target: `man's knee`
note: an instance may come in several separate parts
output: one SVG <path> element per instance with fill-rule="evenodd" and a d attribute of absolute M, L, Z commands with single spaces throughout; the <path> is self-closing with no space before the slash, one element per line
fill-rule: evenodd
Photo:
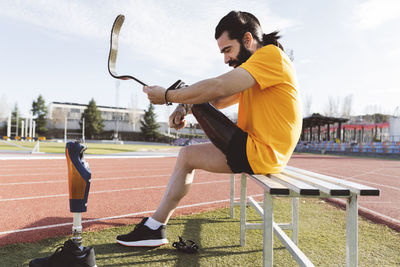
<path fill-rule="evenodd" d="M 190 160 L 193 156 L 193 149 L 192 145 L 188 145 L 190 146 L 185 146 L 180 149 L 178 156 L 177 164 L 180 164 L 181 166 L 189 169 L 188 171 L 194 170 L 190 163 Z"/>

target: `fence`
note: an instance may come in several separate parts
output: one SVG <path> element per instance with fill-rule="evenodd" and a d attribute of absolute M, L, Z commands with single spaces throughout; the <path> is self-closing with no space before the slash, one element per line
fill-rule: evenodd
<path fill-rule="evenodd" d="M 361 143 L 349 142 L 343 143 L 332 141 L 324 141 L 320 142 L 314 141 L 315 142 L 299 141 L 295 149 L 295 152 L 308 152 L 319 153 L 326 154 L 324 153 L 341 154 L 347 154 L 370 155 L 374 155 L 391 156 L 400 157 L 400 142 L 393 142 L 389 141 L 381 142 L 369 142 Z"/>

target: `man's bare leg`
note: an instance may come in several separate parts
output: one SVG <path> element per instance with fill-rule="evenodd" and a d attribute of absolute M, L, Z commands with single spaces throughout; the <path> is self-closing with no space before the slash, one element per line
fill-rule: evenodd
<path fill-rule="evenodd" d="M 151 218 L 161 223 L 166 224 L 181 200 L 188 192 L 193 181 L 194 171 L 196 169 L 200 169 L 216 173 L 230 173 L 232 172 L 226 161 L 226 156 L 216 146 L 211 143 L 207 143 L 203 144 L 197 144 L 184 147 L 180 150 L 174 170 L 171 176 L 162 200 L 158 208 Z"/>

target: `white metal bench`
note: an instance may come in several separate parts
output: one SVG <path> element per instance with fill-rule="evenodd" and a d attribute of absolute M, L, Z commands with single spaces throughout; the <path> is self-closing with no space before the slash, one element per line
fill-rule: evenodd
<path fill-rule="evenodd" d="M 293 167 L 287 166 L 282 173 L 265 175 L 252 175 L 244 173 L 241 174 L 240 202 L 235 202 L 235 176 L 231 174 L 230 207 L 230 217 L 234 218 L 234 206 L 240 205 L 240 245 L 244 247 L 246 240 L 246 230 L 257 229 L 263 229 L 263 266 L 273 266 L 273 232 L 285 246 L 300 266 L 314 266 L 311 262 L 297 246 L 298 240 L 299 197 L 334 198 L 346 198 L 346 266 L 358 266 L 358 196 L 379 196 L 379 189 L 366 186 L 356 183 L 308 171 Z M 290 223 L 276 224 L 273 219 L 273 201 L 276 196 L 283 197 L 292 197 L 292 218 Z M 247 197 L 247 178 L 257 183 L 264 191 L 264 196 L 263 207 L 251 197 Z M 246 223 L 246 209 L 247 203 L 259 213 L 263 220 L 263 223 Z M 291 237 L 290 239 L 283 230 L 291 230 Z"/>

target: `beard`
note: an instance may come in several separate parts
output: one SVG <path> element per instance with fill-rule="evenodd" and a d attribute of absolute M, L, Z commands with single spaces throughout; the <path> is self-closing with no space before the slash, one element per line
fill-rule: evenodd
<path fill-rule="evenodd" d="M 229 66 L 235 66 L 235 68 L 239 66 L 243 63 L 247 61 L 247 59 L 253 54 L 242 44 L 244 43 L 240 42 L 240 49 L 236 60 L 232 60 L 228 61 Z"/>

